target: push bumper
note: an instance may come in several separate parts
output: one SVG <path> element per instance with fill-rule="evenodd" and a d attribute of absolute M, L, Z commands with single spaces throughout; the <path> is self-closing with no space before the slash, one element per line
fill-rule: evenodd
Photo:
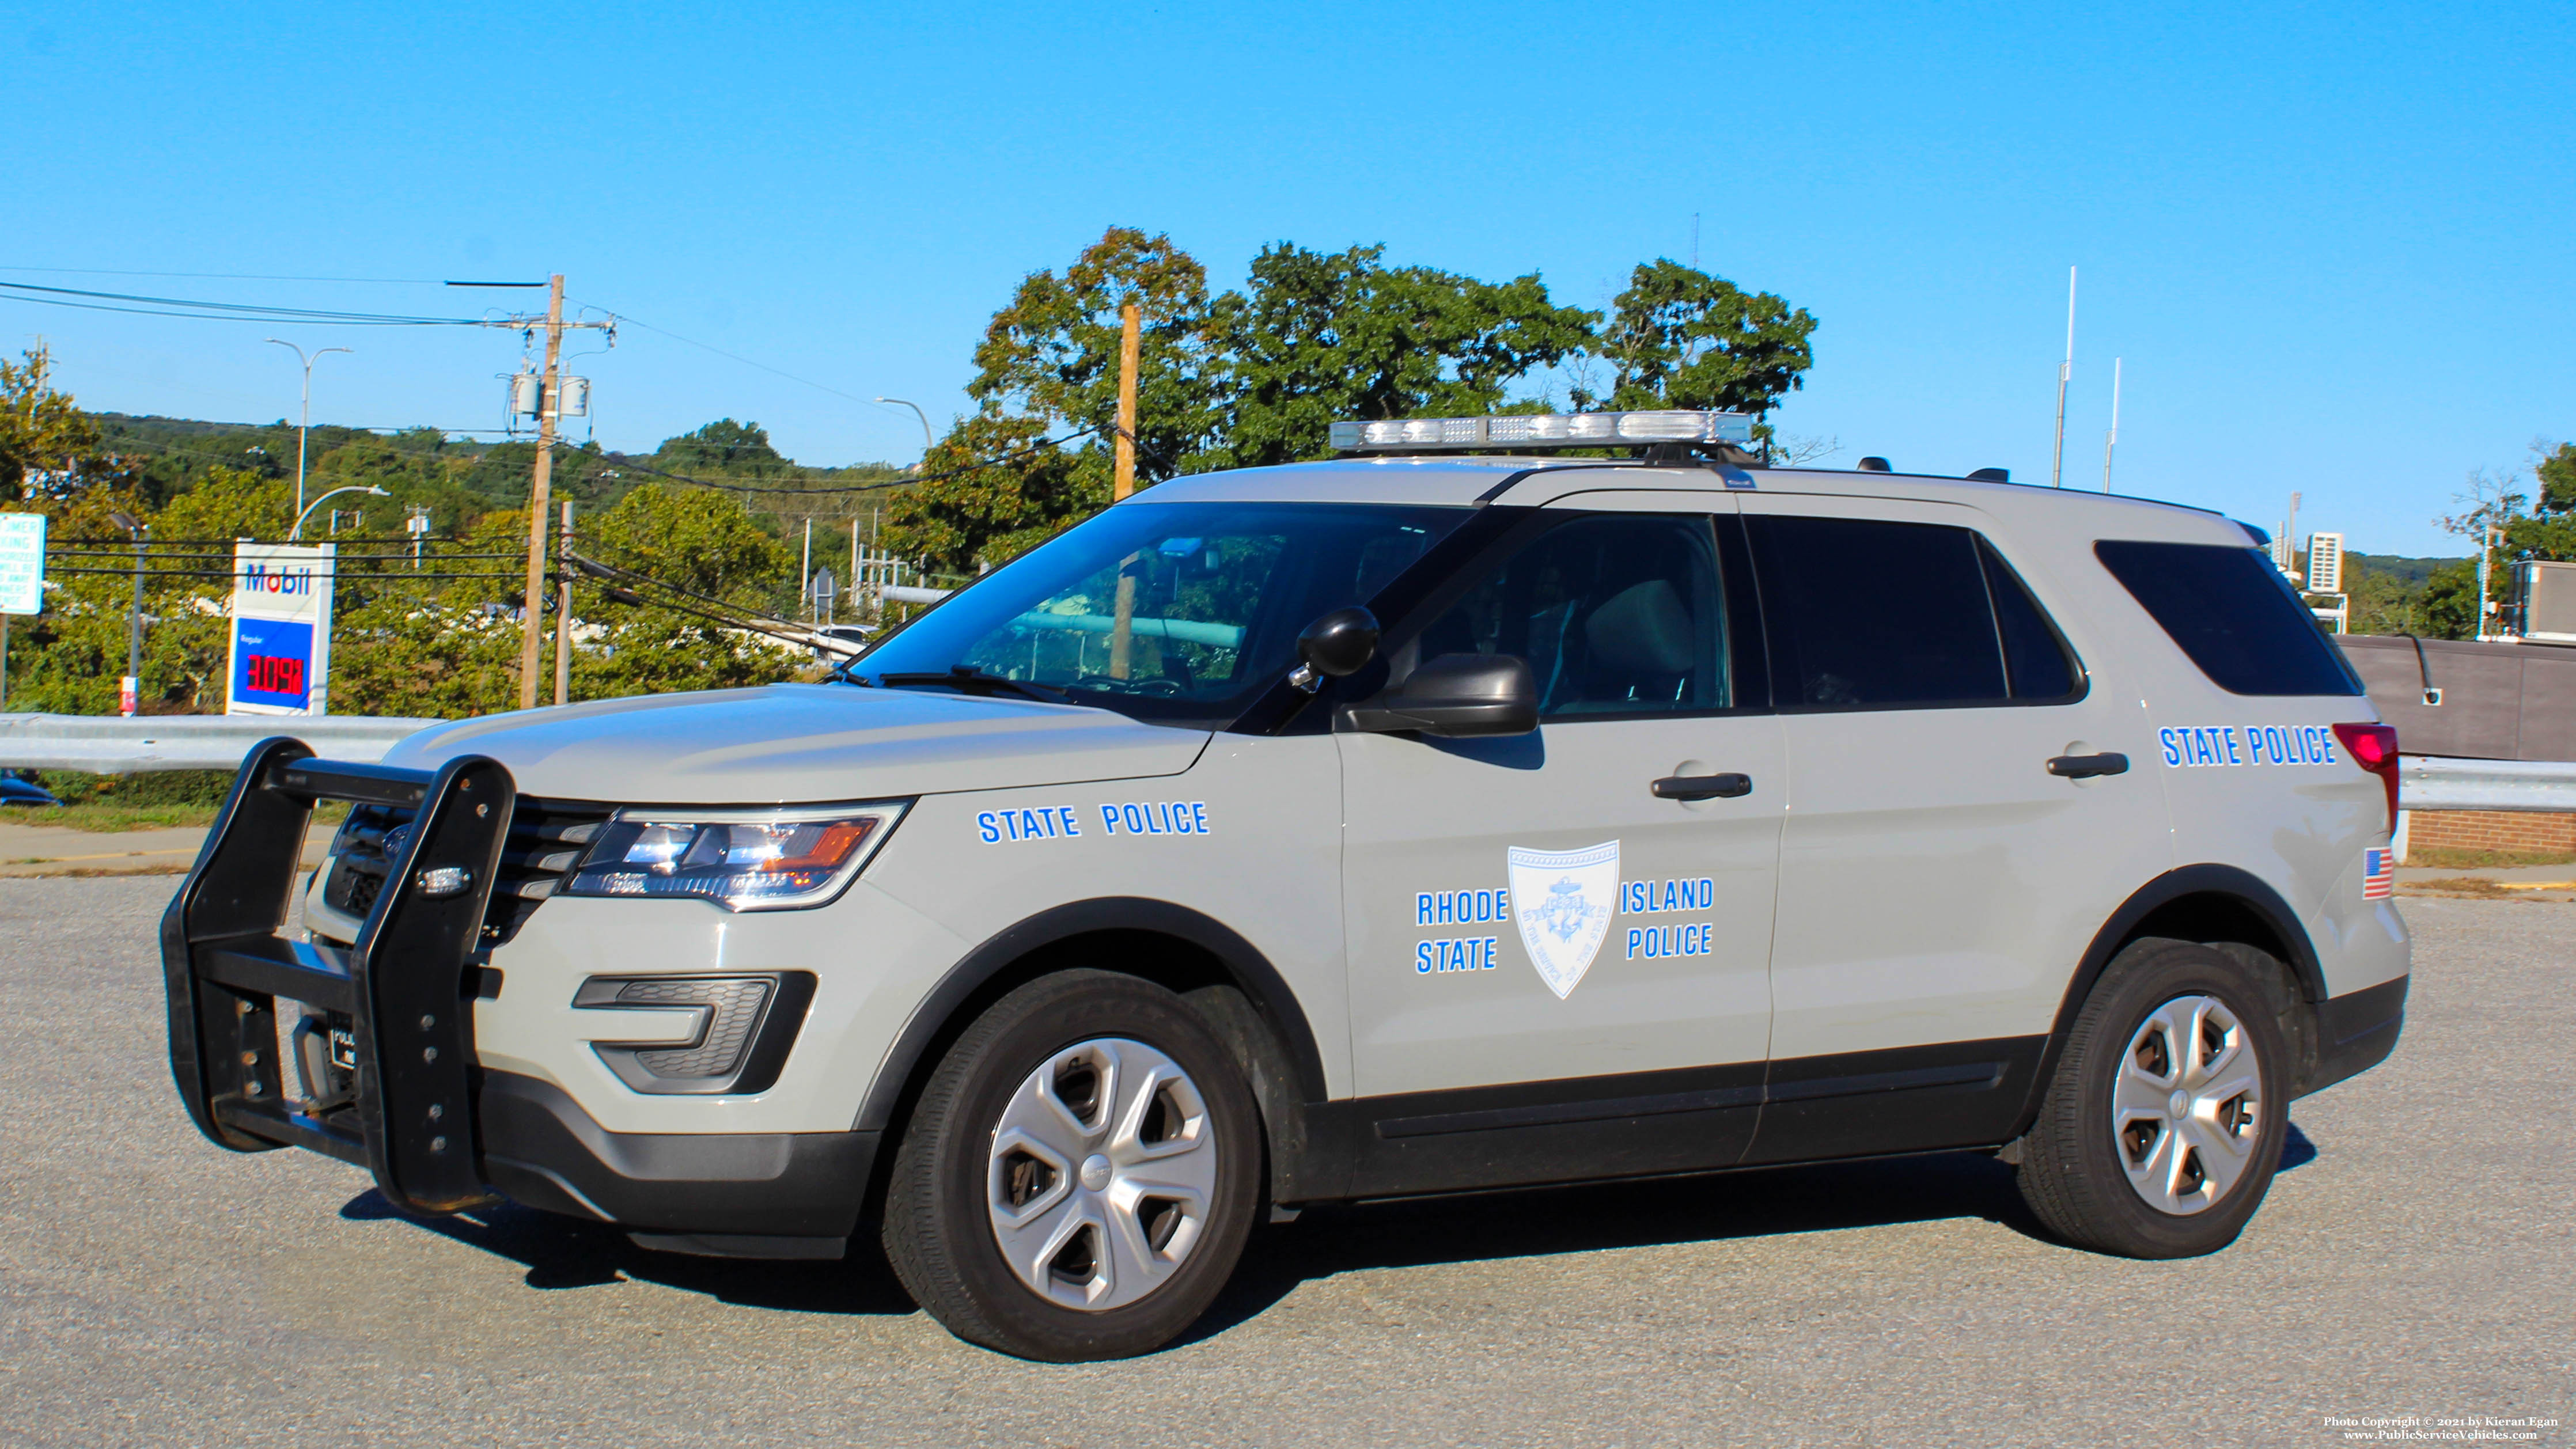
<path fill-rule="evenodd" d="M 476 1067 L 472 1007 L 485 975 L 482 933 L 516 801 L 514 780 L 496 760 L 465 756 L 432 771 L 318 761 L 303 742 L 278 737 L 255 747 L 161 927 L 172 1073 L 189 1116 L 209 1139 L 235 1152 L 302 1146 L 369 1169 L 386 1201 L 407 1213 L 444 1214 L 510 1200 L 629 1227 L 646 1247 L 737 1256 L 837 1257 L 857 1218 L 878 1142 L 877 1133 L 705 1135 L 609 1133 L 552 1083 Z M 413 824 L 352 946 L 285 940 L 310 813 L 319 799 L 345 799 L 415 811 Z M 278 1032 L 280 1000 L 348 1018 L 356 1053 L 346 1092 L 319 1101 L 291 1095 Z"/>

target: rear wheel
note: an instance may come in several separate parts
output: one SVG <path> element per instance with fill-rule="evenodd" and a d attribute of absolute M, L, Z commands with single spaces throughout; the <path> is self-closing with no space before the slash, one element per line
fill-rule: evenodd
<path fill-rule="evenodd" d="M 2023 1144 L 2018 1179 L 2024 1199 L 2046 1226 L 2070 1242 L 2100 1251 L 2139 1258 L 2187 1257 L 2215 1251 L 2235 1239 L 2267 1193 L 2286 1136 L 2287 1052 L 2278 1024 L 2280 988 L 2217 950 L 2191 943 L 2151 939 L 2128 946 L 2107 968 L 2072 1029 L 2038 1119 Z"/>
<path fill-rule="evenodd" d="M 928 1312 L 961 1338 L 1023 1357 L 1060 1361 L 1121 1357 L 1158 1348 L 1189 1328 L 1219 1292 L 1240 1255 L 1256 1204 L 1261 1149 L 1257 1108 L 1229 1055 L 1180 996 L 1135 978 L 1087 969 L 1050 976 L 1010 993 L 978 1019 L 949 1051 L 924 1092 L 891 1169 L 884 1227 L 885 1251 L 899 1278 Z"/>

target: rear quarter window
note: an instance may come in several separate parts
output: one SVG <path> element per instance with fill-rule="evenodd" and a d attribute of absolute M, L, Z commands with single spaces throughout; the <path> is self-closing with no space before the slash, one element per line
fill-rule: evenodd
<path fill-rule="evenodd" d="M 2106 539 L 2095 544 L 2096 556 L 2211 681 L 2230 693 L 2247 696 L 2350 696 L 2364 693 L 2360 681 L 2320 631 L 2308 609 L 2262 552 L 2250 548 Z"/>

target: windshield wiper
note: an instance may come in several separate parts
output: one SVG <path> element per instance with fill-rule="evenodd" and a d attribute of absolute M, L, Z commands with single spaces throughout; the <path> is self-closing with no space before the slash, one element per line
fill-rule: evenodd
<path fill-rule="evenodd" d="M 953 688 L 963 693 L 985 697 L 1007 694 L 1054 704 L 1072 704 L 1071 698 L 1060 691 L 986 671 L 977 666 L 958 663 L 945 672 L 900 672 L 879 674 L 876 681 L 879 686 L 895 688 L 926 685 L 940 685 Z"/>

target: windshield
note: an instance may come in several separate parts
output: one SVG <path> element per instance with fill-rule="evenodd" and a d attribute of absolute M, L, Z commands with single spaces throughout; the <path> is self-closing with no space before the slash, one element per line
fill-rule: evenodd
<path fill-rule="evenodd" d="M 1336 504 L 1138 503 L 1109 509 L 974 584 L 863 656 L 851 671 L 875 684 L 936 687 L 960 668 L 996 681 L 949 686 L 1008 693 L 999 680 L 1016 681 L 1148 721 L 1213 728 L 1227 724 L 1296 665 L 1295 640 L 1306 625 L 1326 610 L 1369 600 L 1473 511 L 1469 509 Z"/>

